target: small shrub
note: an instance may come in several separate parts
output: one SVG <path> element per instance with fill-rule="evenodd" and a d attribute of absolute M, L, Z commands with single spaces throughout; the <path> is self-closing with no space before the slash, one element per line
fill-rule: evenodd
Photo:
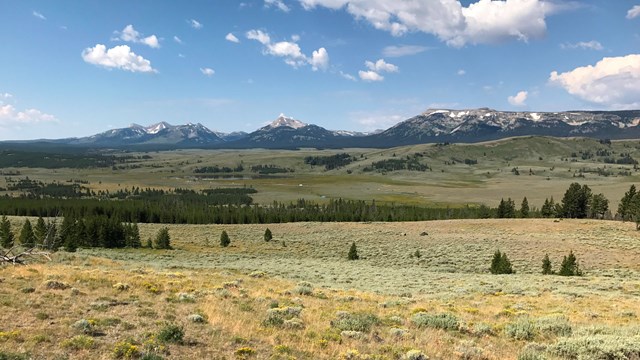
<path fill-rule="evenodd" d="M 293 289 L 293 293 L 297 294 L 298 295 L 312 295 L 313 291 L 313 286 L 311 283 L 307 282 L 301 282 L 297 284 L 297 286 Z"/>
<path fill-rule="evenodd" d="M 435 314 L 435 315 L 421 312 L 414 314 L 411 320 L 418 328 L 425 327 L 448 330 L 456 330 L 459 328 L 460 324 L 458 319 L 455 315 L 448 313 Z"/>
<path fill-rule="evenodd" d="M 82 319 L 77 321 L 72 325 L 73 330 L 74 329 L 82 332 L 85 334 L 93 334 L 95 330 L 94 325 L 95 325 L 95 321 L 91 321 L 84 319 Z"/>
<path fill-rule="evenodd" d="M 194 295 L 186 293 L 178 293 L 177 298 L 177 299 L 179 302 L 190 303 L 195 303 L 196 301 L 196 299 Z"/>
<path fill-rule="evenodd" d="M 563 316 L 548 316 L 536 320 L 536 326 L 540 334 L 544 336 L 570 336 L 572 333 L 572 327 L 567 318 Z"/>
<path fill-rule="evenodd" d="M 389 334 L 394 337 L 399 338 L 404 338 L 410 336 L 410 334 L 409 330 L 402 328 L 392 328 L 389 330 Z"/>
<path fill-rule="evenodd" d="M 33 359 L 27 354 L 9 353 L 9 352 L 0 351 L 0 360 L 28 360 Z"/>
<path fill-rule="evenodd" d="M 364 333 L 368 333 L 371 330 L 372 326 L 376 325 L 380 323 L 380 319 L 376 315 L 369 313 L 354 313 L 342 312 L 337 314 L 337 318 L 331 321 L 331 325 L 332 327 L 342 331 L 359 331 Z"/>
<path fill-rule="evenodd" d="M 130 286 L 128 284 L 124 283 L 117 283 L 113 285 L 113 287 L 114 289 L 120 291 L 125 291 L 129 290 Z"/>
<path fill-rule="evenodd" d="M 50 317 L 47 313 L 41 312 L 37 312 L 35 316 L 37 320 L 46 320 L 50 318 Z"/>
<path fill-rule="evenodd" d="M 273 347 L 274 352 L 281 354 L 288 354 L 292 353 L 292 349 L 289 346 L 285 345 L 277 345 Z"/>
<path fill-rule="evenodd" d="M 350 249 L 347 256 L 348 260 L 359 260 L 359 256 L 357 250 L 357 248 L 355 242 L 352 242 Z"/>
<path fill-rule="evenodd" d="M 284 320 L 283 327 L 287 329 L 295 330 L 304 329 L 305 325 L 303 321 L 301 319 L 297 318 L 291 318 L 293 319 Z"/>
<path fill-rule="evenodd" d="M 165 343 L 174 343 L 181 344 L 184 339 L 184 332 L 183 328 L 177 325 L 173 324 L 167 324 L 158 332 L 157 337 L 158 341 Z"/>
<path fill-rule="evenodd" d="M 206 320 L 202 315 L 198 314 L 192 314 L 187 317 L 187 318 L 190 322 L 197 323 L 205 323 L 206 321 Z"/>
<path fill-rule="evenodd" d="M 413 349 L 414 350 L 410 350 L 401 358 L 404 360 L 428 360 L 428 358 L 422 351 Z"/>
<path fill-rule="evenodd" d="M 360 331 L 354 331 L 344 330 L 346 331 L 341 331 L 340 335 L 342 338 L 355 339 L 363 339 L 364 337 L 364 333 Z"/>
<path fill-rule="evenodd" d="M 220 237 L 220 245 L 223 247 L 227 247 L 229 246 L 231 241 L 226 231 L 223 230 Z"/>
<path fill-rule="evenodd" d="M 91 337 L 84 335 L 77 335 L 70 339 L 65 340 L 60 344 L 63 348 L 71 350 L 85 350 L 94 348 L 95 344 L 95 340 Z"/>
<path fill-rule="evenodd" d="M 264 241 L 268 242 L 272 240 L 273 238 L 273 236 L 271 231 L 268 227 L 265 231 L 264 236 Z"/>
<path fill-rule="evenodd" d="M 243 347 L 238 349 L 234 352 L 236 356 L 243 358 L 251 356 L 255 354 L 256 352 L 253 348 L 249 347 Z"/>
<path fill-rule="evenodd" d="M 271 327 L 276 327 L 285 326 L 291 328 L 299 328 L 304 326 L 301 321 L 290 321 L 285 325 L 287 321 L 298 317 L 302 311 L 302 307 L 285 307 L 283 308 L 272 308 L 267 310 L 267 318 L 262 322 L 263 326 Z"/>
<path fill-rule="evenodd" d="M 537 331 L 536 324 L 528 318 L 525 317 L 517 319 L 515 322 L 510 323 L 506 325 L 505 330 L 506 335 L 514 339 L 519 340 L 529 340 L 533 339 L 536 335 Z"/>
<path fill-rule="evenodd" d="M 127 341 L 123 341 L 115 344 L 112 353 L 113 357 L 117 359 L 137 359 L 141 354 L 139 347 Z"/>
<path fill-rule="evenodd" d="M 64 290 L 70 288 L 70 286 L 69 285 L 59 281 L 53 280 L 48 280 L 43 283 L 43 287 L 46 289 L 51 290 Z"/>
<path fill-rule="evenodd" d="M 552 353 L 562 358 L 573 359 L 635 359 L 640 358 L 640 336 L 608 335 L 592 335 L 585 336 L 561 338 L 556 344 L 549 347 Z"/>

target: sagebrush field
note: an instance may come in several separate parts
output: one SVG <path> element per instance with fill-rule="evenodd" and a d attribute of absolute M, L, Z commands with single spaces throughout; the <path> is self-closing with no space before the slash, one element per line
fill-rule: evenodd
<path fill-rule="evenodd" d="M 56 253 L 52 260 L 26 266 L 0 267 L 0 358 L 73 359 L 113 358 L 306 359 L 632 359 L 640 356 L 640 328 L 637 317 L 640 298 L 640 234 L 631 223 L 589 220 L 499 219 L 493 220 L 461 220 L 403 223 L 313 223 L 250 225 L 168 225 L 174 250 L 127 249 L 119 250 L 96 249 Z M 542 257 L 548 253 L 555 271 L 569 251 L 575 252 L 585 276 L 567 277 L 541 274 Z M 488 270 L 495 249 L 507 253 L 517 274 L 492 276 Z M 163 225 L 140 224 L 142 239 L 154 236 Z M 350 243 L 356 242 L 360 260 L 347 261 Z M 232 239 L 229 247 L 219 247 L 219 236 L 224 229 Z M 265 243 L 263 235 L 268 226 L 274 238 Z M 24 220 L 12 218 L 16 227 Z"/>

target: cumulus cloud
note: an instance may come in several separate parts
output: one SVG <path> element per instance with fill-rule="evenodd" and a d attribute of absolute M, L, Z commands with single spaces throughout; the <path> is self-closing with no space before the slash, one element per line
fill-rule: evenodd
<path fill-rule="evenodd" d="M 308 60 L 311 65 L 313 71 L 322 70 L 326 70 L 329 65 L 329 57 L 328 53 L 324 47 L 312 52 L 312 58 Z"/>
<path fill-rule="evenodd" d="M 629 19 L 633 19 L 640 16 L 640 5 L 634 5 L 627 13 L 626 18 Z"/>
<path fill-rule="evenodd" d="M 46 123 L 54 123 L 59 121 L 53 115 L 47 114 L 39 110 L 31 108 L 31 109 L 20 110 L 16 109 L 14 105 L 5 102 L 11 102 L 13 96 L 8 93 L 0 93 L 0 128 L 17 127 L 24 125 Z"/>
<path fill-rule="evenodd" d="M 588 102 L 617 109 L 623 108 L 627 109 L 640 107 L 640 54 L 631 54 L 626 56 L 616 57 L 606 57 L 595 64 L 577 68 L 564 73 L 552 72 L 549 79 L 550 83 L 557 85 L 563 88 L 570 94 Z"/>
<path fill-rule="evenodd" d="M 293 36 L 291 41 L 287 41 L 273 42 L 268 34 L 260 30 L 250 30 L 245 35 L 247 39 L 259 41 L 264 46 L 263 53 L 265 54 L 284 58 L 284 62 L 289 65 L 296 68 L 306 65 L 311 65 L 314 71 L 327 69 L 329 65 L 329 55 L 325 48 L 320 48 L 312 53 L 310 57 L 305 55 L 297 43 L 299 36 Z"/>
<path fill-rule="evenodd" d="M 289 12 L 290 8 L 281 0 L 264 0 L 265 7 L 275 7 L 284 12 Z"/>
<path fill-rule="evenodd" d="M 381 75 L 382 72 L 394 73 L 399 71 L 399 68 L 395 65 L 388 63 L 383 59 L 380 59 L 375 62 L 369 61 L 365 61 L 365 66 L 370 70 L 362 70 L 358 72 L 359 76 L 363 81 L 370 82 L 378 82 L 384 80 L 384 76 Z"/>
<path fill-rule="evenodd" d="M 564 43 L 559 46 L 563 49 L 574 49 L 593 50 L 600 51 L 604 49 L 604 48 L 601 43 L 595 40 L 591 40 L 593 41 L 584 42 L 570 43 Z"/>
<path fill-rule="evenodd" d="M 198 21 L 194 19 L 189 19 L 191 20 L 187 20 L 187 22 L 192 28 L 197 29 L 201 29 L 203 26 L 203 24 Z"/>
<path fill-rule="evenodd" d="M 389 1 L 383 0 L 298 0 L 307 11 L 320 6 L 336 10 L 343 9 L 357 19 L 367 21 L 377 29 L 388 31 L 396 37 L 408 32 L 417 31 L 434 35 L 452 47 L 461 47 L 467 44 L 478 44 L 497 43 L 512 39 L 526 41 L 544 36 L 546 32 L 546 17 L 562 7 L 543 0 L 508 0 L 502 1 L 480 0 L 465 8 L 459 0 L 436 0 L 424 1 L 402 0 Z"/>
<path fill-rule="evenodd" d="M 384 76 L 383 76 L 378 73 L 374 71 L 364 71 L 362 70 L 358 72 L 360 79 L 367 82 L 379 82 L 384 80 Z"/>
<path fill-rule="evenodd" d="M 429 47 L 416 45 L 400 45 L 398 46 L 388 46 L 383 49 L 383 55 L 386 57 L 400 57 L 414 55 L 421 53 L 430 49 Z"/>
<path fill-rule="evenodd" d="M 114 34 L 118 35 L 118 39 L 128 42 L 144 44 L 155 49 L 160 47 L 159 41 L 156 35 L 152 35 L 147 37 L 143 37 L 138 31 L 136 31 L 133 25 L 129 24 L 121 32 L 115 31 Z"/>
<path fill-rule="evenodd" d="M 233 34 L 232 33 L 228 33 L 225 37 L 226 40 L 234 43 L 238 43 L 240 42 L 238 38 Z"/>
<path fill-rule="evenodd" d="M 213 69 L 209 68 L 200 68 L 201 73 L 206 76 L 209 77 L 213 76 L 215 73 L 215 71 Z"/>
<path fill-rule="evenodd" d="M 125 45 L 116 46 L 108 50 L 104 44 L 97 44 L 93 47 L 87 48 L 82 52 L 82 57 L 85 62 L 107 68 L 114 68 L 134 72 L 153 72 L 153 73 L 157 72 L 151 65 L 150 61 L 132 52 L 129 46 Z"/>
<path fill-rule="evenodd" d="M 376 63 L 369 61 L 365 61 L 365 66 L 371 70 L 371 71 L 380 72 L 396 72 L 400 69 L 397 66 L 389 63 L 386 63 L 384 59 L 380 59 L 375 62 Z"/>
<path fill-rule="evenodd" d="M 47 18 L 41 13 L 37 11 L 33 11 L 32 14 L 33 16 L 42 20 L 47 20 Z"/>
<path fill-rule="evenodd" d="M 526 101 L 528 97 L 528 92 L 526 91 L 520 91 L 514 96 L 510 96 L 508 97 L 508 101 L 511 105 L 516 106 L 526 106 Z"/>

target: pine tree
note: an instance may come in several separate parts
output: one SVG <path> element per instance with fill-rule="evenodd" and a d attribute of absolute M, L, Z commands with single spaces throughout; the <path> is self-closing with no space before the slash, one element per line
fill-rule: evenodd
<path fill-rule="evenodd" d="M 146 242 L 146 248 L 151 249 L 153 249 L 153 246 L 152 239 L 149 237 Z"/>
<path fill-rule="evenodd" d="M 135 224 L 129 225 L 126 228 L 126 246 L 129 247 L 134 248 L 138 248 L 142 247 L 141 239 L 140 238 L 139 229 L 137 223 L 133 223 Z"/>
<path fill-rule="evenodd" d="M 350 249 L 348 253 L 348 260 L 359 260 L 359 256 L 357 252 L 357 248 L 355 242 L 352 242 Z"/>
<path fill-rule="evenodd" d="M 267 242 L 271 241 L 273 237 L 272 234 L 271 230 L 268 227 L 265 231 L 264 236 L 264 240 Z"/>
<path fill-rule="evenodd" d="M 630 208 L 632 200 L 636 194 L 636 187 L 632 184 L 629 189 L 630 190 L 625 193 L 618 206 L 617 215 L 624 221 L 631 220 L 632 216 L 631 212 L 631 208 Z"/>
<path fill-rule="evenodd" d="M 546 254 L 542 262 L 542 274 L 544 275 L 548 275 L 553 274 L 552 265 L 552 264 L 549 258 L 548 254 Z"/>
<path fill-rule="evenodd" d="M 170 244 L 170 237 L 169 233 L 168 228 L 164 227 L 165 228 L 160 229 L 156 237 L 155 242 L 155 248 L 158 249 L 168 249 L 168 250 L 172 249 L 171 245 Z"/>
<path fill-rule="evenodd" d="M 10 223 L 6 216 L 2 216 L 0 223 L 0 246 L 7 249 L 13 247 L 14 243 L 14 235 L 12 231 Z"/>
<path fill-rule="evenodd" d="M 520 217 L 524 218 L 528 218 L 530 210 L 527 198 L 525 196 L 521 204 L 520 213 Z"/>
<path fill-rule="evenodd" d="M 41 245 L 41 243 L 42 245 L 47 234 L 48 229 L 42 217 L 39 217 L 35 226 L 33 230 L 36 238 L 36 242 Z"/>
<path fill-rule="evenodd" d="M 231 241 L 226 231 L 223 230 L 220 237 L 220 244 L 222 247 L 226 247 L 229 246 Z"/>
<path fill-rule="evenodd" d="M 564 276 L 581 276 L 582 274 L 581 269 L 580 271 L 576 256 L 570 251 L 569 255 L 564 257 L 560 268 L 559 275 Z"/>
<path fill-rule="evenodd" d="M 515 273 L 512 268 L 512 265 L 507 256 L 506 253 L 501 253 L 498 249 L 494 254 L 491 264 L 490 272 L 493 274 L 511 274 Z"/>
<path fill-rule="evenodd" d="M 36 242 L 36 238 L 34 234 L 32 226 L 30 221 L 27 219 L 24 224 L 20 234 L 19 236 L 19 240 L 22 245 L 27 248 L 32 248 L 35 246 Z"/>

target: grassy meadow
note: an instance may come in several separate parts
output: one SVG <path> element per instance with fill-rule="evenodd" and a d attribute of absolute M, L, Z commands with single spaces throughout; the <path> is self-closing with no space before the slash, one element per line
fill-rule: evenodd
<path fill-rule="evenodd" d="M 115 250 L 95 249 L 56 253 L 50 262 L 0 268 L 0 354 L 8 358 L 63 359 L 163 358 L 260 359 L 633 359 L 640 354 L 640 328 L 637 315 L 640 296 L 640 235 L 633 224 L 609 221 L 536 219 L 496 220 L 459 220 L 406 223 L 310 223 L 255 225 L 168 225 L 174 250 L 126 249 Z M 581 278 L 540 274 L 542 257 L 548 253 L 556 271 L 564 255 L 573 249 L 585 274 Z M 506 251 L 517 273 L 513 275 L 490 275 L 488 269 L 494 250 Z M 162 225 L 140 224 L 142 239 L 154 236 Z M 348 261 L 346 256 L 350 245 L 355 240 L 361 260 Z M 222 229 L 228 232 L 232 245 L 224 249 L 218 245 Z M 275 237 L 268 243 L 262 239 L 267 225 Z M 24 220 L 11 218 L 17 227 Z"/>
<path fill-rule="evenodd" d="M 381 223 L 295 223 L 252 225 L 167 225 L 174 250 L 140 249 L 80 249 L 74 253 L 59 251 L 49 259 L 37 259 L 24 266 L 0 265 L 0 359 L 380 359 L 403 360 L 448 359 L 551 359 L 640 359 L 640 235 L 634 224 L 614 221 L 551 219 L 488 219 Z M 633 165 L 604 163 L 603 158 L 620 159 L 624 155 L 640 160 L 640 142 L 619 140 L 607 145 L 594 140 L 524 137 L 480 144 L 420 145 L 392 149 L 290 150 L 186 150 L 140 153 L 113 168 L 51 169 L 17 167 L 1 169 L 0 188 L 25 177 L 47 183 L 78 181 L 93 191 L 115 191 L 131 187 L 204 189 L 246 186 L 255 187 L 254 203 L 265 205 L 304 199 L 320 203 L 335 198 L 430 206 L 497 205 L 501 198 L 514 198 L 517 208 L 525 195 L 531 207 L 540 207 L 547 196 L 559 201 L 571 182 L 589 185 L 594 193 L 604 193 L 614 214 L 622 194 L 640 178 Z M 375 161 L 419 157 L 420 163 L 429 165 L 429 171 L 364 171 Z M 541 274 L 543 257 L 548 254 L 555 271 L 572 250 L 585 276 L 569 277 Z M 304 163 L 305 156 L 326 156 L 346 152 L 357 160 L 334 171 Z M 511 275 L 490 275 L 489 268 L 495 250 L 506 252 L 516 273 Z M 199 174 L 193 170 L 203 167 L 240 165 L 245 170 L 228 174 Z M 164 224 L 139 224 L 142 243 L 154 238 Z M 266 176 L 250 171 L 256 165 L 272 165 L 293 171 Z M 360 260 L 347 261 L 349 248 L 355 241 Z M 229 234 L 232 244 L 224 249 L 218 243 L 223 230 Z M 25 218 L 10 217 L 16 237 Z M 274 238 L 267 243 L 262 236 L 268 227 Z M 0 195 L 17 195 L 9 191 L 0 191 Z"/>

